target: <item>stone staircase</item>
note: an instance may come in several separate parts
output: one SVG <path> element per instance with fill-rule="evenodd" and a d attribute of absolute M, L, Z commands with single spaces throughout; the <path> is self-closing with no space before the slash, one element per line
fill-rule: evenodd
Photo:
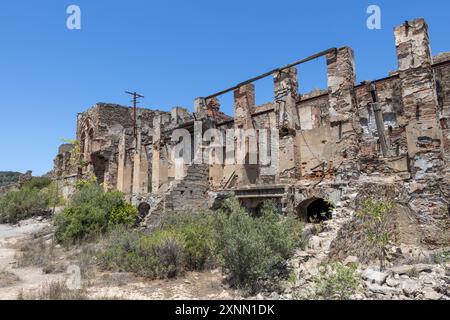
<path fill-rule="evenodd" d="M 159 224 L 166 212 L 174 211 L 179 212 L 207 209 L 208 197 L 207 190 L 208 192 L 209 165 L 205 164 L 192 164 L 187 169 L 186 176 L 181 180 L 173 181 L 170 185 L 168 191 L 159 197 L 150 211 L 143 224 L 146 227 L 151 228 Z"/>
<path fill-rule="evenodd" d="M 208 185 L 209 171 L 209 166 L 206 164 L 194 164 L 188 167 L 186 176 L 181 180 L 174 182 L 168 192 L 166 193 L 164 201 L 164 208 L 168 211 L 182 211 L 206 209 Z"/>

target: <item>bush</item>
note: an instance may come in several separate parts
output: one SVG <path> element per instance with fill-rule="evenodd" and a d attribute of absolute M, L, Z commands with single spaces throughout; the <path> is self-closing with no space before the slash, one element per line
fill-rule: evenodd
<path fill-rule="evenodd" d="M 184 256 L 186 268 L 190 270 L 202 270 L 211 267 L 215 264 L 215 232 L 213 222 L 213 215 L 205 213 L 195 214 L 188 213 L 184 214 L 177 214 L 173 214 L 168 216 L 163 223 L 162 228 L 168 229 L 178 234 L 184 243 Z"/>
<path fill-rule="evenodd" d="M 175 277 L 187 270 L 203 270 L 213 265 L 215 260 L 214 251 L 214 231 L 210 215 L 204 214 L 173 214 L 166 218 L 160 228 L 148 233 L 136 231 L 124 232 L 120 229 L 113 232 L 104 251 L 99 254 L 99 261 L 105 269 L 133 272 L 139 275 L 153 279 L 160 278 L 170 278 Z"/>
<path fill-rule="evenodd" d="M 385 270 L 385 262 L 387 251 L 387 247 L 391 239 L 392 233 L 390 229 L 391 219 L 391 215 L 395 205 L 391 202 L 382 202 L 369 198 L 364 201 L 363 206 L 357 213 L 357 217 L 362 221 L 366 231 L 366 237 L 377 253 L 381 270 Z"/>
<path fill-rule="evenodd" d="M 262 216 L 258 218 L 253 218 L 241 207 L 236 199 L 229 199 L 223 212 L 219 213 L 216 225 L 218 251 L 223 269 L 228 274 L 233 285 L 253 290 L 257 289 L 258 282 L 266 281 L 277 272 L 286 267 L 285 263 L 293 254 L 301 238 L 301 229 L 298 223 L 292 219 L 280 217 L 274 204 L 268 203 L 262 208 Z"/>
<path fill-rule="evenodd" d="M 0 223 L 17 223 L 18 221 L 30 218 L 34 216 L 39 216 L 48 213 L 48 204 L 49 202 L 47 196 L 36 188 L 30 188 L 26 187 L 16 191 L 12 191 L 0 198 Z"/>
<path fill-rule="evenodd" d="M 157 230 L 150 234 L 137 231 L 126 232 L 118 231 L 114 232 L 109 240 L 109 244 L 105 251 L 98 255 L 100 263 L 106 269 L 130 272 L 152 279 L 161 278 L 171 278 L 176 276 L 182 272 L 183 268 L 183 241 L 173 232 L 165 230 Z"/>
<path fill-rule="evenodd" d="M 122 225 L 129 227 L 131 227 L 135 224 L 137 215 L 137 211 L 136 208 L 132 205 L 127 203 L 123 203 L 112 208 L 109 219 L 109 224 L 113 226 Z"/>
<path fill-rule="evenodd" d="M 336 300 L 348 300 L 356 291 L 360 282 L 360 276 L 357 270 L 357 265 L 353 264 L 349 266 L 346 266 L 341 263 L 332 263 L 322 267 L 318 276 L 314 278 L 315 291 L 313 295 L 313 299 Z"/>
<path fill-rule="evenodd" d="M 55 216 L 54 223 L 56 227 L 55 235 L 57 240 L 64 243 L 69 244 L 104 233 L 110 228 L 119 225 L 129 227 L 135 222 L 137 215 L 137 209 L 126 203 L 123 194 L 117 191 L 111 192 L 105 192 L 101 187 L 94 185 L 86 185 L 78 189 L 68 206 L 59 214 Z"/>
<path fill-rule="evenodd" d="M 65 201 L 60 189 L 57 183 L 55 182 L 51 182 L 48 186 L 42 189 L 41 191 L 47 198 L 49 207 L 52 208 L 52 212 L 54 213 L 56 207 L 64 205 Z"/>
<path fill-rule="evenodd" d="M 32 189 L 35 188 L 39 190 L 41 190 L 48 187 L 52 182 L 50 178 L 44 177 L 32 177 L 30 180 L 24 183 L 23 188 L 28 188 Z"/>
<path fill-rule="evenodd" d="M 128 232 L 116 232 L 111 236 L 105 250 L 98 255 L 101 266 L 110 270 L 133 272 L 151 279 L 173 277 L 187 270 L 202 270 L 220 265 L 229 276 L 231 283 L 236 286 L 247 289 L 257 289 L 257 283 L 272 283 L 268 279 L 272 277 L 278 277 L 280 273 L 286 271 L 286 260 L 293 256 L 295 248 L 299 246 L 301 238 L 301 227 L 295 220 L 278 216 L 276 206 L 271 203 L 266 204 L 262 210 L 262 216 L 258 218 L 251 217 L 239 204 L 237 200 L 231 199 L 223 210 L 217 213 L 183 214 L 170 214 L 163 222 L 159 228 L 150 233 L 134 231 Z M 290 274 L 285 272 L 286 278 Z"/>

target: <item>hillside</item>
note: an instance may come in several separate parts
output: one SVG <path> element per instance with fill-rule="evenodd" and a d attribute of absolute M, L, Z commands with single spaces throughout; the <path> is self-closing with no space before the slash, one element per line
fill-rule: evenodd
<path fill-rule="evenodd" d="M 22 173 L 16 172 L 4 171 L 0 171 L 0 187 L 1 187 L 16 183 L 18 181 L 21 174 Z"/>

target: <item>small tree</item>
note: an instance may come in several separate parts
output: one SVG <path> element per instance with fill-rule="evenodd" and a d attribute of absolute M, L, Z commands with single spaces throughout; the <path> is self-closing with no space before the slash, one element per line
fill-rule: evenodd
<path fill-rule="evenodd" d="M 380 270 L 385 270 L 385 262 L 387 250 L 387 247 L 391 239 L 391 232 L 389 228 L 389 217 L 395 205 L 391 202 L 384 203 L 372 199 L 368 199 L 364 201 L 362 209 L 357 212 L 357 217 L 363 220 L 363 224 L 366 229 L 366 238 L 374 247 L 377 253 L 380 264 Z"/>
<path fill-rule="evenodd" d="M 48 201 L 48 206 L 52 209 L 52 213 L 54 213 L 56 208 L 56 207 L 61 206 L 64 204 L 64 199 L 61 193 L 61 191 L 57 183 L 55 182 L 51 182 L 48 186 L 42 190 L 43 194 L 47 197 Z"/>

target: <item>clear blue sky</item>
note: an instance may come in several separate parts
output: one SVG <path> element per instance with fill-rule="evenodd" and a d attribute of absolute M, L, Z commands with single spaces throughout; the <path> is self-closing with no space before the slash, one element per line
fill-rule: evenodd
<path fill-rule="evenodd" d="M 425 17 L 429 23 L 433 52 L 450 51 L 449 33 L 450 29 L 450 2 L 446 0 L 410 1 L 299 1 L 191 0 L 165 1 L 133 0 L 121 1 L 81 0 L 2 1 L 0 8 L 0 106 L 1 110 L 0 135 L 0 170 L 24 171 L 30 168 L 36 174 L 42 174 L 50 170 L 61 138 L 74 138 L 76 114 L 99 102 L 130 103 L 123 90 L 137 90 L 145 95 L 141 106 L 168 110 L 177 104 L 192 109 L 194 98 L 220 90 L 275 67 L 281 66 L 331 47 L 349 45 L 355 49 L 358 81 L 383 77 L 396 68 L 393 27 L 415 17 Z M 320 59 L 299 68 L 301 92 L 326 86 L 325 63 Z M 70 31 L 66 27 L 66 8 L 71 4 L 80 5 L 82 13 L 82 29 Z M 366 26 L 366 9 L 371 4 L 380 5 L 382 12 L 382 30 L 369 30 Z M 270 78 L 256 83 L 256 96 L 258 104 L 272 99 L 272 87 Z M 232 114 L 231 98 L 224 97 L 224 112 Z"/>

